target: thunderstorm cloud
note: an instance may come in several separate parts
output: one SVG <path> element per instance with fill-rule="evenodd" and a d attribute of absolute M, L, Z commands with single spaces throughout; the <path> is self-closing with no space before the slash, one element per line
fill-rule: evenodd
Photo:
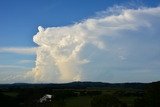
<path fill-rule="evenodd" d="M 129 9 L 121 7 L 122 8 L 111 8 L 108 10 L 98 13 L 99 15 L 92 18 L 84 19 L 83 21 L 70 25 L 44 28 L 40 26 L 38 28 L 38 32 L 34 35 L 33 40 L 38 46 L 29 48 L 21 47 L 20 48 L 14 47 L 6 47 L 0 48 L 0 53 L 4 54 L 8 53 L 26 55 L 36 55 L 36 60 L 27 59 L 22 59 L 16 62 L 21 66 L 13 65 L 0 65 L 0 69 L 7 72 L 0 72 L 1 83 L 24 82 L 39 82 L 44 83 L 48 82 L 52 83 L 56 83 L 76 81 L 92 81 L 115 82 L 148 82 L 152 81 L 159 80 L 160 76 L 160 11 L 160 7 L 156 7 L 152 8 L 145 7 Z M 24 65 L 30 64 L 35 62 L 35 67 L 29 67 Z"/>
<path fill-rule="evenodd" d="M 36 53 L 37 54 L 35 68 L 26 75 L 32 77 L 34 82 L 65 82 L 85 80 L 100 81 L 118 82 L 135 81 L 143 81 L 151 76 L 150 80 L 154 79 L 159 77 L 156 75 L 152 75 L 152 72 L 159 74 L 158 70 L 160 69 L 160 57 L 158 57 L 160 52 L 160 34 L 160 7 L 152 8 L 146 8 L 142 8 L 134 9 L 128 9 L 122 8 L 118 11 L 113 9 L 112 12 L 116 14 L 104 14 L 100 17 L 90 18 L 78 23 L 71 25 L 59 27 L 52 27 L 44 28 L 40 26 L 38 28 L 39 32 L 33 37 L 33 41 L 38 45 Z"/>

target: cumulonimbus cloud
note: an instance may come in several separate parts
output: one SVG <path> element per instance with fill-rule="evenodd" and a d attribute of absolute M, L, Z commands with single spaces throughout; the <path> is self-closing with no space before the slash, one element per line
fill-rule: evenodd
<path fill-rule="evenodd" d="M 103 17 L 95 18 L 90 18 L 78 23 L 72 25 L 60 27 L 50 27 L 48 28 L 38 27 L 39 32 L 34 36 L 33 41 L 40 46 L 37 49 L 36 67 L 32 71 L 27 74 L 33 76 L 36 82 L 67 82 L 76 80 L 80 80 L 86 78 L 84 74 L 87 74 L 84 72 L 93 73 L 90 68 L 84 69 L 83 66 L 87 65 L 91 68 L 99 67 L 98 63 L 102 64 L 100 70 L 107 69 L 106 66 L 110 64 L 110 67 L 114 65 L 114 60 L 117 63 L 121 61 L 127 60 L 132 60 L 132 57 L 138 58 L 143 52 L 150 51 L 144 48 L 148 46 L 138 46 L 145 50 L 141 52 L 140 48 L 135 47 L 137 44 L 141 44 L 141 40 L 145 42 L 150 40 L 145 38 L 149 38 L 149 36 L 156 38 L 160 22 L 160 6 L 155 8 L 151 8 L 129 9 L 123 9 L 117 14 L 107 15 L 103 15 Z M 121 64 L 116 64 L 122 68 L 125 66 L 129 66 L 124 62 Z M 137 55 L 132 53 L 135 48 L 137 48 Z M 93 60 L 97 63 L 98 64 L 93 64 Z M 99 60 L 94 60 L 95 57 Z M 133 39 L 128 39 L 130 37 Z M 148 43 L 151 44 L 151 42 Z"/>

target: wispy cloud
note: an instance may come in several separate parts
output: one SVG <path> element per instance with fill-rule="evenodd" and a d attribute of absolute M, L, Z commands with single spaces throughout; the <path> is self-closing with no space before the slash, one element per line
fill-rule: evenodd
<path fill-rule="evenodd" d="M 17 63 L 24 64 L 33 63 L 35 61 L 33 60 L 21 60 Z"/>
<path fill-rule="evenodd" d="M 24 66 L 12 65 L 0 65 L 0 69 L 3 68 L 8 68 L 6 69 L 11 68 L 24 69 L 31 69 L 29 68 Z"/>
<path fill-rule="evenodd" d="M 0 47 L 0 53 L 10 53 L 23 54 L 36 54 L 36 49 L 38 48 L 34 47 Z"/>

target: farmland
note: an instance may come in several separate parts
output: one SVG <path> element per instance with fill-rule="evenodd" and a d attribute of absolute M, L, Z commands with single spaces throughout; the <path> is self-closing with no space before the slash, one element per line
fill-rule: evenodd
<path fill-rule="evenodd" d="M 13 106 L 22 107 L 137 107 L 141 104 L 147 104 L 144 102 L 149 100 L 152 103 L 151 106 L 145 106 L 148 107 L 152 107 L 153 103 L 154 104 L 156 105 L 153 107 L 158 107 L 159 105 L 159 90 L 160 86 L 159 82 L 145 84 L 143 83 L 130 83 L 114 84 L 94 82 L 72 82 L 74 83 L 60 84 L 6 84 L 0 85 L 0 100 L 1 100 L 0 104 L 4 106 L 5 107 Z M 52 96 L 52 98 L 43 102 L 39 102 L 39 99 L 43 97 L 46 93 Z M 155 98 L 154 101 L 151 101 L 150 98 L 152 99 Z"/>

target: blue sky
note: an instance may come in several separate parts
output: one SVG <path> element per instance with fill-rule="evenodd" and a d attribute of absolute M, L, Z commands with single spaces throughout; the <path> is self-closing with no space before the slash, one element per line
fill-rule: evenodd
<path fill-rule="evenodd" d="M 115 5 L 131 5 L 132 3 L 136 5 L 142 5 L 152 7 L 159 5 L 159 0 L 100 0 L 102 1 L 96 0 L 66 0 L 37 0 L 39 1 L 33 0 L 1 0 L 0 3 L 0 11 L 1 15 L 0 22 L 1 23 L 0 27 L 1 31 L 0 34 L 1 37 L 0 42 L 0 46 L 33 46 L 35 45 L 32 40 L 33 35 L 37 32 L 36 28 L 40 25 L 44 27 L 57 26 L 62 26 L 75 23 L 90 17 L 95 16 L 96 12 L 103 11 L 107 9 L 109 7 L 111 7 Z"/>
<path fill-rule="evenodd" d="M 109 8 L 116 6 L 123 6 L 129 8 L 137 8 L 141 6 L 149 8 L 154 8 L 159 6 L 160 2 L 159 0 L 1 0 L 0 3 L 0 83 L 21 82 L 28 82 L 28 80 L 19 79 L 17 78 L 12 80 L 9 76 L 19 75 L 20 74 L 30 70 L 35 67 L 36 55 L 36 51 L 35 47 L 39 46 L 33 42 L 33 37 L 38 31 L 38 26 L 43 26 L 44 28 L 57 27 L 67 26 L 72 25 L 76 23 L 80 23 L 85 20 L 105 14 L 104 12 Z M 121 38 L 104 38 L 104 40 L 108 41 L 107 45 L 113 48 L 112 53 L 107 52 L 108 56 L 104 56 L 103 50 L 100 54 L 104 57 L 99 57 L 99 55 L 96 55 L 92 58 L 88 58 L 90 63 L 91 64 L 85 64 L 81 67 L 86 69 L 86 72 L 81 71 L 84 76 L 83 80 L 99 81 L 112 82 L 142 82 L 157 81 L 160 76 L 158 65 L 160 61 L 159 52 L 159 37 L 145 36 L 147 37 L 134 37 L 130 37 L 126 37 L 122 40 Z M 137 73 L 135 73 L 139 71 L 132 72 L 132 67 L 128 68 L 125 72 L 126 67 L 123 66 L 130 66 L 130 64 L 134 64 L 137 69 L 140 68 L 140 69 L 145 68 L 147 69 L 145 61 L 151 61 L 151 64 L 147 65 L 154 65 L 152 73 L 147 73 L 143 74 L 141 71 L 141 76 Z M 119 60 L 115 59 L 115 54 L 119 54 L 123 53 L 123 49 L 116 47 L 117 45 L 124 47 L 129 51 L 129 55 L 128 62 L 118 62 Z M 146 45 L 141 47 L 144 51 L 136 54 L 131 58 L 132 54 L 130 54 L 133 50 L 128 50 L 132 47 L 136 49 L 136 45 L 141 43 Z M 132 43 L 131 38 L 135 41 L 138 43 L 129 44 L 132 46 L 130 47 L 123 46 L 128 42 Z M 144 33 L 146 32 L 141 33 L 126 31 L 123 34 L 131 33 L 137 35 L 135 34 L 148 35 Z M 157 35 L 159 34 L 158 30 L 159 26 L 155 24 L 156 27 L 152 29 L 158 31 L 152 35 Z M 83 51 L 80 57 L 85 57 L 86 53 L 87 55 L 91 52 Z M 97 77 L 97 71 L 89 72 L 94 69 L 100 70 L 102 71 L 102 73 L 98 73 L 99 77 Z M 85 49 L 89 49 L 99 52 L 99 51 L 90 46 Z M 142 55 L 146 52 L 151 52 L 146 57 Z M 153 23 L 160 22 L 159 20 L 155 18 Z M 143 49 L 150 46 L 151 51 Z M 111 64 L 105 65 L 107 59 L 107 63 L 111 62 Z M 134 58 L 140 58 L 140 60 L 134 60 Z M 9 79 L 1 79 L 1 77 L 5 77 Z M 117 66 L 113 66 L 112 63 L 116 64 L 117 62 Z M 139 66 L 136 66 L 137 62 L 139 62 Z M 92 65 L 98 65 L 94 68 Z M 119 68 L 119 72 L 117 72 L 117 68 Z M 131 75 L 135 75 L 133 79 Z M 101 79 L 98 78 L 102 75 Z M 123 59 L 123 56 L 119 56 Z M 117 52 L 118 48 L 120 51 Z M 48 82 L 53 82 L 49 80 Z M 98 60 L 98 62 L 95 61 Z"/>

